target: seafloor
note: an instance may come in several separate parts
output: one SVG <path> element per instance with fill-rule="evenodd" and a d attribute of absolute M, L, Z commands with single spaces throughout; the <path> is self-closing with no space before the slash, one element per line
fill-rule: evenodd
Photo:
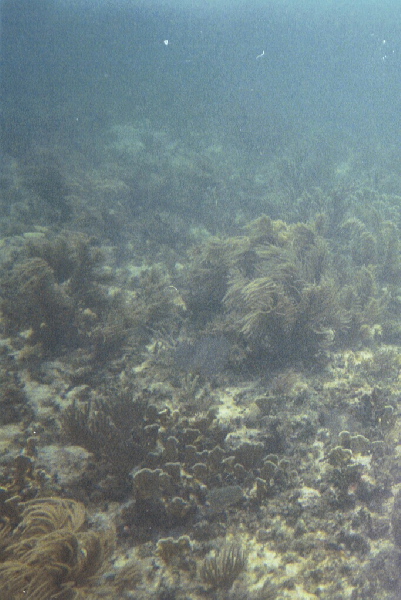
<path fill-rule="evenodd" d="M 156 130 L 147 122 L 115 126 L 90 145 L 89 138 L 76 147 L 38 145 L 25 157 L 4 156 L 0 180 L 0 388 L 0 600 L 69 600 L 76 599 L 195 600 L 392 599 L 401 598 L 401 446 L 400 401 L 401 287 L 400 283 L 401 169 L 392 148 L 354 150 L 344 142 L 330 144 L 322 132 L 268 155 L 243 159 L 227 139 L 205 144 L 201 135 L 177 141 L 172 132 Z"/>

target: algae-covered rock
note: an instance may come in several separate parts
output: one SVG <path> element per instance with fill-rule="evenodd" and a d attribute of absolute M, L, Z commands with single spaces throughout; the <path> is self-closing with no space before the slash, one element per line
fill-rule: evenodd
<path fill-rule="evenodd" d="M 87 469 L 91 459 L 91 453 L 79 446 L 71 446 L 63 447 L 53 444 L 41 447 L 37 451 L 36 467 L 43 468 L 51 475 L 57 478 L 57 483 L 64 488 L 70 488 L 80 484 L 80 479 Z"/>

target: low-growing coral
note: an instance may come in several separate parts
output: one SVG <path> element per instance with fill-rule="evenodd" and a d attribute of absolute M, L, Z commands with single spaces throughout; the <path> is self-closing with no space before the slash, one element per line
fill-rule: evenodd
<path fill-rule="evenodd" d="M 170 537 L 166 538 L 162 538 L 158 541 L 157 546 L 157 552 L 163 561 L 167 564 L 173 563 L 175 559 L 179 559 L 189 553 L 191 549 L 191 542 L 189 536 L 182 536 L 177 539 Z"/>

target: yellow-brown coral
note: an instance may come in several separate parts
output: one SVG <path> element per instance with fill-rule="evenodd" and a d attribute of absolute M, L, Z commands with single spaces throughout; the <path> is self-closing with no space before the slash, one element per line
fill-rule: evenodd
<path fill-rule="evenodd" d="M 89 582 L 99 571 L 112 551 L 114 543 L 114 529 L 83 531 L 86 516 L 84 506 L 76 501 L 57 498 L 48 498 L 27 502 L 22 513 L 22 520 L 18 527 L 3 540 L 5 547 L 3 553 L 6 559 L 0 566 L 0 597 L 4 600 L 18 600 L 25 598 L 32 600 L 49 600 L 68 589 L 68 598 L 76 598 L 78 594 L 78 587 Z"/>

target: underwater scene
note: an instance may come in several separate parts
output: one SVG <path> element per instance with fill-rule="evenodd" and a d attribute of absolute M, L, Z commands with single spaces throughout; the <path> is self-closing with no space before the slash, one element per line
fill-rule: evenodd
<path fill-rule="evenodd" d="M 0 600 L 401 600 L 401 4 L 390 0 L 5 0 L 1 1 L 0 64 Z"/>

